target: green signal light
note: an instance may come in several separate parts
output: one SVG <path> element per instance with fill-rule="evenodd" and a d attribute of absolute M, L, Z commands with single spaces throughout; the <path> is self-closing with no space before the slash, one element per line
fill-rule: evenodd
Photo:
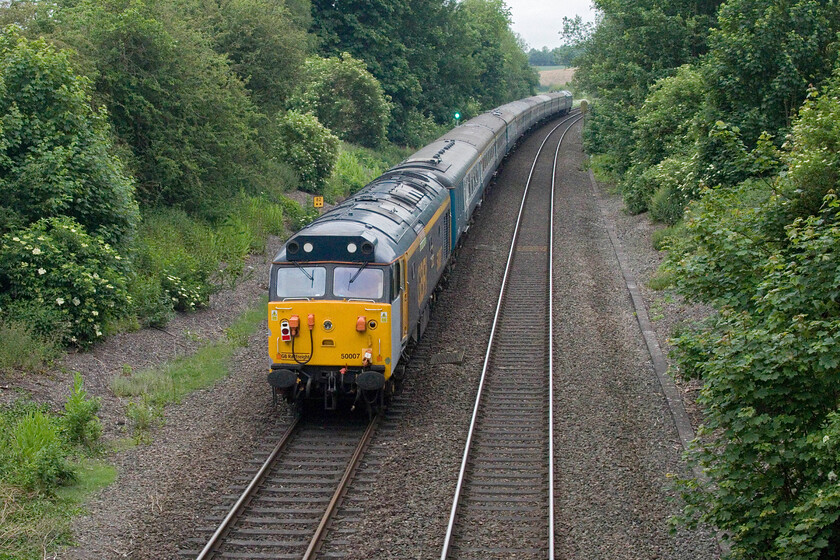
<path fill-rule="evenodd" d="M 454 118 L 457 120 L 459 120 L 461 116 L 459 112 L 457 112 L 454 114 Z"/>

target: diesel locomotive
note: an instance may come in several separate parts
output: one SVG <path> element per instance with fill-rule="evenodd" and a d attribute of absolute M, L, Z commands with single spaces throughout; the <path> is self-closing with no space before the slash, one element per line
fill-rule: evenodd
<path fill-rule="evenodd" d="M 404 351 L 411 340 L 418 340 L 428 323 L 433 293 L 462 234 L 468 229 L 470 218 L 499 164 L 521 135 L 539 121 L 571 111 L 572 95 L 564 91 L 531 97 L 503 105 L 463 123 L 415 153 L 292 236 L 274 259 L 270 269 L 268 314 L 270 370 L 268 378 L 275 400 L 281 395 L 294 404 L 318 399 L 325 409 L 335 409 L 341 400 L 353 400 L 353 407 L 363 401 L 369 412 L 383 405 L 404 368 Z"/>

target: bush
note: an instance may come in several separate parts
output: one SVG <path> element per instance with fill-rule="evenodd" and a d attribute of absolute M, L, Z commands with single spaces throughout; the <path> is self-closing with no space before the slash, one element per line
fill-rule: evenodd
<path fill-rule="evenodd" d="M 32 403 L 20 403 L 3 411 L 1 418 L 3 441 L 0 445 L 2 452 L 0 459 L 0 469 L 6 482 L 21 487 L 27 491 L 36 490 L 49 493 L 61 484 L 73 478 L 73 474 L 65 458 L 67 452 L 64 440 L 61 436 L 60 423 L 53 417 Z"/>
<path fill-rule="evenodd" d="M 293 166 L 300 176 L 303 190 L 311 193 L 322 192 L 323 188 L 322 182 L 330 176 L 338 154 L 339 140 L 312 115 L 290 111 L 277 117 L 278 135 L 275 150 L 280 158 Z"/>
<path fill-rule="evenodd" d="M 100 398 L 87 398 L 87 393 L 84 389 L 83 380 L 80 372 L 75 372 L 74 381 L 70 396 L 65 403 L 65 413 L 63 417 L 64 428 L 68 441 L 72 444 L 84 445 L 90 447 L 98 440 L 102 432 L 102 424 L 96 415 L 100 407 Z"/>
<path fill-rule="evenodd" d="M 391 107 L 377 79 L 367 70 L 363 61 L 354 58 L 345 52 L 340 56 L 323 59 L 317 57 L 308 59 L 305 65 L 305 77 L 301 86 L 290 99 L 290 108 L 303 113 L 311 113 L 342 140 L 373 148 L 385 141 Z"/>
<path fill-rule="evenodd" d="M 102 336 L 103 324 L 126 315 L 130 312 L 131 299 L 126 288 L 126 264 L 120 255 L 104 241 L 87 234 L 81 225 L 69 218 L 50 218 L 41 220 L 26 229 L 4 235 L 0 240 L 0 306 L 5 318 L 32 326 L 35 333 L 53 338 L 65 344 L 71 343 L 84 346 Z"/>

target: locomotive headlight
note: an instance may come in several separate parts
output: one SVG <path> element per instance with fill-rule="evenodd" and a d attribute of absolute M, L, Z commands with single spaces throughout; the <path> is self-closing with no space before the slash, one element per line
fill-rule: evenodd
<path fill-rule="evenodd" d="M 312 244 L 308 242 L 303 245 L 303 248 L 306 253 L 310 253 L 312 252 L 314 248 Z"/>
<path fill-rule="evenodd" d="M 333 325 L 332 321 L 328 320 L 323 321 L 323 326 L 324 330 L 329 332 L 333 329 Z"/>
<path fill-rule="evenodd" d="M 357 250 L 357 245 L 354 243 L 350 243 L 347 245 L 347 249 L 348 253 L 352 254 L 356 252 Z"/>

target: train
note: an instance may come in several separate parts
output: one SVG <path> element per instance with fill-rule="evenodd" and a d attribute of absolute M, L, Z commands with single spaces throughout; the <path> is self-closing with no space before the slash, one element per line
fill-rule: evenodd
<path fill-rule="evenodd" d="M 421 336 L 428 323 L 435 289 L 500 163 L 522 135 L 536 123 L 571 111 L 572 94 L 563 90 L 510 102 L 462 123 L 391 168 L 356 193 L 291 236 L 273 260 L 270 269 L 268 313 L 268 351 L 271 362 L 268 378 L 275 404 L 280 397 L 297 406 L 313 402 L 327 410 L 335 410 L 341 402 L 351 402 L 351 409 L 363 404 L 371 414 L 385 405 L 404 373 L 407 347 Z"/>

